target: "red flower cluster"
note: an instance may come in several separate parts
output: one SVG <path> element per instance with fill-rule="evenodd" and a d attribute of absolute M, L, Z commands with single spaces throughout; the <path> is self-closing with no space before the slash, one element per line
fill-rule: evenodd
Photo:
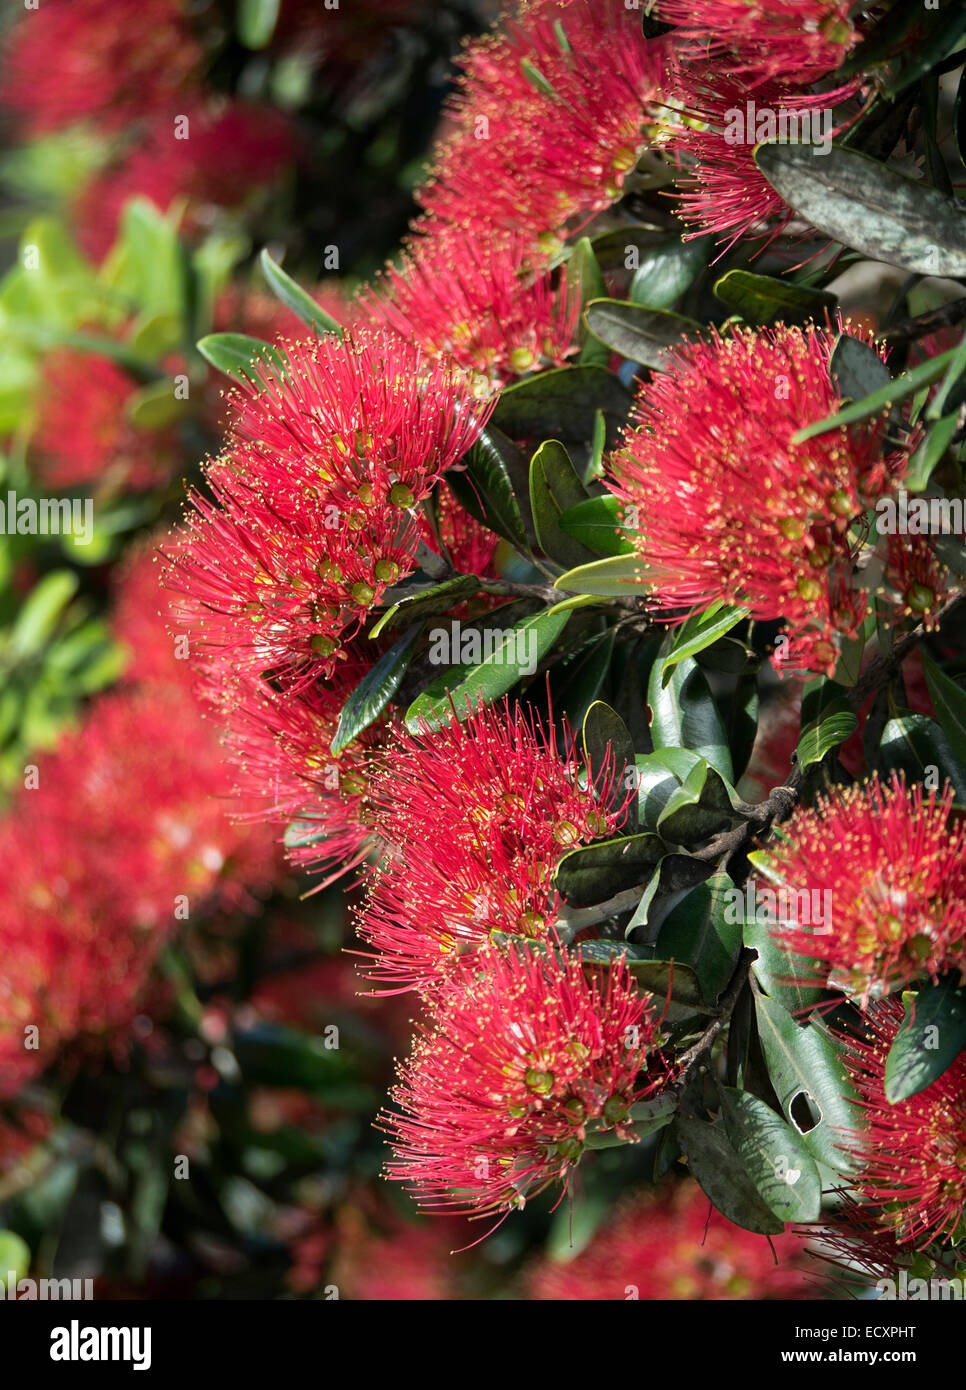
<path fill-rule="evenodd" d="M 720 600 L 747 607 L 757 619 L 786 618 L 792 637 L 778 667 L 833 673 L 840 638 L 854 637 L 867 609 L 866 593 L 852 588 L 853 560 L 849 526 L 890 487 L 901 460 L 883 457 L 880 423 L 830 431 L 798 445 L 792 441 L 797 430 L 836 411 L 842 400 L 828 373 L 834 337 L 823 329 L 780 326 L 759 332 L 738 329 L 729 338 L 689 344 L 667 352 L 666 369 L 640 387 L 632 430 L 611 462 L 612 490 L 633 511 L 640 529 L 634 545 L 645 565 L 655 607 L 682 615 L 690 608 L 703 609 Z"/>
<path fill-rule="evenodd" d="M 37 411 L 38 427 L 32 442 L 32 467 L 41 484 L 57 491 L 96 485 L 98 493 L 149 489 L 167 481 L 181 462 L 174 432 L 138 429 L 127 421 L 125 408 L 141 384 L 110 358 L 71 349 L 58 349 L 44 357 Z"/>
<path fill-rule="evenodd" d="M 418 194 L 423 209 L 440 219 L 466 229 L 472 236 L 490 238 L 495 231 L 520 235 L 528 245 L 551 252 L 570 219 L 584 219 L 615 202 L 648 141 L 646 127 L 658 107 L 668 59 L 664 43 L 642 38 L 639 13 L 611 0 L 599 4 L 578 0 L 557 4 L 542 0 L 494 33 L 469 45 L 462 59 L 464 74 L 451 112 L 456 128 L 440 145 L 434 175 Z"/>
<path fill-rule="evenodd" d="M 191 91 L 197 83 L 202 56 L 182 0 L 47 0 L 28 9 L 12 32 L 0 89 L 0 102 L 22 115 L 32 133 L 46 133 L 80 121 L 92 120 L 107 130 L 119 130 L 160 110 L 169 109 L 182 91 Z"/>
<path fill-rule="evenodd" d="M 704 64 L 697 68 L 681 67 L 679 100 L 687 115 L 673 122 L 668 142 L 679 167 L 680 215 L 695 226 L 691 238 L 712 232 L 729 247 L 743 236 L 777 236 L 795 215 L 765 177 L 753 159 L 756 144 L 787 129 L 787 138 L 808 141 L 817 126 L 823 139 L 830 138 L 842 127 L 831 129 L 824 114 L 853 94 L 857 84 L 850 83 L 830 92 L 805 94 L 782 83 L 766 81 L 751 88 L 731 75 L 732 70 L 722 63 Z M 760 125 L 758 114 L 751 120 L 749 113 L 765 113 L 766 123 Z M 767 120 L 773 121 L 774 133 L 770 132 Z"/>
<path fill-rule="evenodd" d="M 860 1097 L 862 1124 L 850 1147 L 860 1166 L 855 1183 L 884 1229 L 894 1232 L 898 1246 L 922 1247 L 951 1234 L 961 1222 L 966 1204 L 966 1054 L 961 1053 L 936 1081 L 917 1094 L 893 1104 L 886 1099 L 884 1078 L 887 1055 L 905 1015 L 901 1002 L 894 998 L 875 1004 L 865 1016 L 866 1036 L 846 1053 L 846 1062 Z"/>
<path fill-rule="evenodd" d="M 808 1298 L 816 1295 L 801 1242 L 791 1234 L 767 1238 L 738 1227 L 716 1212 L 695 1182 L 682 1182 L 658 1192 L 648 1192 L 623 1200 L 585 1250 L 563 1263 L 544 1258 L 529 1270 L 526 1282 L 529 1297 L 536 1300 L 575 1301 L 673 1300 L 714 1301 Z"/>
<path fill-rule="evenodd" d="M 412 570 L 420 532 L 412 509 L 475 441 L 491 407 L 477 405 L 467 379 L 452 365 L 428 360 L 420 349 L 387 332 L 360 333 L 284 346 L 284 365 L 262 367 L 258 383 L 237 393 L 226 453 L 207 470 L 214 503 L 195 493 L 184 543 L 171 554 L 168 584 L 185 595 L 179 614 L 209 658 L 237 674 L 295 676 L 300 685 L 331 673 L 346 656 L 342 645 L 358 632 L 366 614 L 390 586 Z"/>
<path fill-rule="evenodd" d="M 565 1184 L 582 1151 L 590 1123 L 632 1138 L 629 1128 L 632 1104 L 656 1093 L 670 1076 L 657 1048 L 654 1019 L 623 964 L 589 981 L 576 957 L 528 948 L 526 952 L 485 952 L 460 981 L 452 980 L 439 997 L 432 1031 L 418 1039 L 392 1096 L 401 1113 L 384 1113 L 383 1123 L 394 1143 L 395 1157 L 387 1166 L 388 1177 L 405 1183 L 426 1206 L 484 1215 L 510 1212 L 557 1180 Z"/>
<path fill-rule="evenodd" d="M 436 990 L 454 960 L 477 954 L 495 932 L 544 940 L 553 929 L 559 903 L 552 876 L 565 851 L 613 832 L 621 818 L 608 808 L 616 771 L 611 763 L 595 770 L 595 782 L 582 787 L 572 739 L 567 732 L 563 749 L 520 709 L 498 711 L 481 706 L 461 722 L 455 711 L 438 732 L 396 733 L 373 780 L 370 793 L 372 824 L 385 845 L 383 858 L 371 877 L 369 898 L 358 925 L 359 935 L 376 949 L 370 977 L 390 988 Z"/>
<path fill-rule="evenodd" d="M 430 352 L 448 355 L 465 368 L 481 375 L 488 386 L 502 384 L 516 376 L 548 366 L 560 366 L 576 348 L 575 335 L 579 310 L 579 296 L 569 291 L 564 273 L 555 288 L 551 273 L 536 271 L 527 264 L 526 248 L 517 237 L 479 240 L 458 228 L 430 221 L 423 235 L 412 238 L 400 268 L 388 267 L 378 296 L 371 292 L 365 297 L 373 314 L 405 338 L 413 338 Z"/>
<path fill-rule="evenodd" d="M 90 257 L 100 261 L 113 244 L 123 206 L 135 196 L 147 198 L 163 213 L 181 199 L 186 204 L 182 227 L 188 233 L 204 229 L 211 221 L 214 209 L 233 209 L 278 180 L 280 171 L 290 168 L 297 151 L 294 129 L 288 118 L 273 108 L 263 108 L 235 102 L 221 107 L 197 107 L 169 111 L 154 118 L 144 136 L 119 164 L 110 166 L 87 184 L 75 208 L 80 240 Z"/>
<path fill-rule="evenodd" d="M 329 869 L 333 878 L 353 870 L 365 856 L 372 843 L 366 808 L 371 754 L 383 741 L 388 720 L 379 719 L 340 753 L 332 753 L 331 746 L 342 707 L 372 663 L 353 651 L 329 681 L 282 693 L 260 677 L 212 680 L 202 690 L 224 730 L 223 741 L 235 776 L 234 791 L 251 809 L 247 818 L 267 820 L 292 826 L 286 838 L 290 860 L 299 866 Z"/>
<path fill-rule="evenodd" d="M 859 37 L 850 20 L 850 6 L 846 0 L 659 0 L 656 10 L 661 19 L 676 26 L 675 39 L 689 42 L 694 58 L 724 54 L 729 70 L 743 75 L 750 89 L 776 77 L 791 78 L 805 86 L 840 65 Z"/>
<path fill-rule="evenodd" d="M 815 961 L 823 981 L 865 1001 L 951 969 L 966 970 L 966 828 L 949 824 L 953 792 L 924 794 L 921 784 L 908 791 L 903 781 L 896 777 L 885 788 L 875 778 L 867 784 L 833 792 L 817 800 L 813 808 L 798 810 L 782 828 L 782 838 L 759 857 L 768 878 L 798 891 L 830 891 L 831 917 L 820 931 L 794 923 L 779 924 L 774 933 L 783 948 Z"/>
<path fill-rule="evenodd" d="M 128 593 L 119 626 L 126 638 L 141 633 L 147 645 L 134 660 L 141 685 L 97 699 L 81 729 L 64 737 L 54 753 L 37 758 L 37 784 L 21 791 L 0 824 L 0 846 L 7 864 L 0 913 L 0 1094 L 10 1094 L 49 1063 L 63 1044 L 83 1035 L 95 1035 L 120 1048 L 142 1003 L 151 966 L 179 922 L 214 908 L 251 908 L 250 890 L 269 885 L 278 869 L 270 837 L 232 825 L 222 809 L 228 781 L 217 742 L 180 674 L 165 680 L 163 648 L 171 646 L 162 624 L 132 610 L 135 597 L 150 595 L 150 585 L 139 575 Z"/>

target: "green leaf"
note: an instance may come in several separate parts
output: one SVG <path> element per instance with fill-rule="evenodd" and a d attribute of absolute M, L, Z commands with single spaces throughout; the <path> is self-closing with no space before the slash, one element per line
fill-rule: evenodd
<path fill-rule="evenodd" d="M 454 667 L 419 696 L 407 710 L 405 723 L 411 732 L 420 732 L 425 724 L 431 729 L 442 728 L 448 721 L 452 702 L 458 719 L 464 720 L 480 701 L 490 703 L 506 693 L 524 676 L 533 675 L 536 666 L 552 648 L 569 620 L 570 613 L 552 614 L 545 610 L 518 622 L 504 634 L 489 656 L 478 665 Z"/>
<path fill-rule="evenodd" d="M 828 292 L 809 288 L 770 276 L 756 274 L 740 269 L 732 269 L 714 284 L 714 294 L 723 303 L 749 323 L 767 325 L 780 321 L 785 323 L 800 324 L 813 320 L 823 324 L 827 314 L 834 315 L 837 307 L 836 296 Z"/>
<path fill-rule="evenodd" d="M 696 764 L 680 787 L 670 795 L 657 820 L 657 829 L 664 839 L 670 843 L 692 845 L 708 838 L 733 823 L 736 818 L 734 803 L 737 799 L 734 791 L 702 757 Z"/>
<path fill-rule="evenodd" d="M 523 553 L 529 553 L 527 533 L 515 492 L 508 465 L 516 446 L 491 424 L 467 453 L 459 467 L 448 470 L 445 476 L 447 484 L 457 500 L 472 516 Z"/>
<path fill-rule="evenodd" d="M 658 1132 L 671 1122 L 677 1110 L 677 1101 L 672 1095 L 661 1095 L 650 1101 L 637 1102 L 629 1108 L 630 1124 L 622 1127 L 632 1131 L 638 1140 Z M 628 1142 L 610 1130 L 601 1131 L 594 1127 L 598 1122 L 593 1122 L 587 1129 L 585 1147 L 593 1150 L 616 1147 Z"/>
<path fill-rule="evenodd" d="M 621 837 L 578 848 L 564 855 L 555 873 L 555 882 L 559 892 L 574 907 L 589 906 L 606 901 L 614 895 L 644 882 L 667 850 L 658 835 L 647 833 Z"/>
<path fill-rule="evenodd" d="M 956 972 L 952 972 L 936 984 L 928 983 L 917 992 L 903 992 L 905 1016 L 886 1058 L 884 1081 L 886 1100 L 893 1105 L 923 1091 L 942 1075 L 966 1047 L 966 992 L 961 986 Z"/>
<path fill-rule="evenodd" d="M 613 768 L 617 778 L 614 799 L 618 805 L 624 801 L 623 776 L 625 768 L 634 766 L 635 753 L 632 736 L 621 716 L 603 701 L 597 701 L 590 706 L 582 725 L 582 741 L 585 764 L 594 780 L 598 777 L 610 750 Z M 631 827 L 636 820 L 636 808 L 635 804 Z"/>
<path fill-rule="evenodd" d="M 797 761 L 803 770 L 815 763 L 820 762 L 829 751 L 845 742 L 858 727 L 857 717 L 845 699 L 835 700 L 823 709 L 822 715 L 802 728 L 796 751 Z"/>
<path fill-rule="evenodd" d="M 668 748 L 647 754 L 637 754 L 635 761 L 635 782 L 638 792 L 638 807 L 641 824 L 656 827 L 658 819 L 671 797 L 683 784 L 696 766 L 707 766 L 706 762 L 695 753 L 683 749 Z"/>
<path fill-rule="evenodd" d="M 349 697 L 340 714 L 335 734 L 331 742 L 331 750 L 334 755 L 341 751 L 378 717 L 398 688 L 413 656 L 413 646 L 421 631 L 421 625 L 414 625 L 377 661 Z"/>
<path fill-rule="evenodd" d="M 581 309 L 591 301 L 606 294 L 603 275 L 597 262 L 592 244 L 586 236 L 578 240 L 571 253 L 567 266 L 568 285 L 571 293 L 578 292 Z M 582 323 L 577 335 L 580 346 L 579 362 L 583 364 L 599 364 L 606 367 L 609 357 L 609 351 L 590 334 Z"/>
<path fill-rule="evenodd" d="M 65 609 L 77 590 L 79 582 L 77 574 L 70 570 L 56 570 L 46 574 L 31 591 L 20 608 L 9 638 L 10 653 L 14 660 L 20 660 L 37 654 L 50 639 Z"/>
<path fill-rule="evenodd" d="M 749 610 L 742 607 L 730 607 L 717 602 L 708 609 L 692 615 L 679 627 L 672 630 L 672 642 L 670 650 L 661 663 L 662 675 L 666 683 L 669 671 L 684 658 L 693 656 L 711 645 L 749 615 Z"/>
<path fill-rule="evenodd" d="M 966 806 L 966 769 L 955 755 L 952 744 L 941 724 L 927 716 L 909 713 L 897 716 L 887 723 L 881 737 L 879 755 L 885 772 L 905 772 L 908 781 L 932 783 L 937 776 L 940 788 L 948 777 L 953 787 L 956 804 Z"/>
<path fill-rule="evenodd" d="M 774 939 L 767 922 L 754 913 L 743 912 L 743 940 L 745 945 L 755 950 L 758 956 L 752 967 L 755 977 L 768 995 L 790 1013 L 798 1016 L 812 1009 L 821 999 L 823 991 L 820 985 L 808 985 L 803 982 L 816 976 L 815 961 L 785 951 Z M 748 856 L 754 867 L 761 871 L 763 860 L 761 853 L 757 851 Z"/>
<path fill-rule="evenodd" d="M 929 430 L 910 458 L 908 469 L 903 480 L 904 486 L 911 492 L 921 491 L 927 486 L 932 474 L 950 443 L 959 424 L 959 411 L 939 418 Z"/>
<path fill-rule="evenodd" d="M 799 1134 L 759 1098 L 741 1090 L 725 1087 L 720 1090 L 724 1128 L 746 1173 L 773 1214 L 783 1222 L 815 1222 L 821 1213 L 822 1183 L 818 1168 Z"/>
<path fill-rule="evenodd" d="M 490 423 L 515 440 L 557 438 L 570 447 L 576 443 L 589 448 L 594 436 L 596 412 L 602 410 L 606 418 L 608 443 L 614 442 L 628 415 L 632 398 L 630 393 L 617 376 L 599 365 L 580 365 L 549 370 L 515 384 L 503 390 Z"/>
<path fill-rule="evenodd" d="M 293 279 L 275 262 L 266 249 L 262 249 L 259 259 L 259 263 L 268 285 L 277 298 L 304 323 L 321 334 L 333 332 L 341 339 L 343 335 L 342 327 Z"/>
<path fill-rule="evenodd" d="M 673 668 L 671 678 L 665 685 L 662 680 L 660 662 L 655 662 L 649 680 L 647 697 L 651 720 L 650 725 L 651 737 L 656 750 L 667 748 L 686 748 L 701 755 L 728 781 L 733 777 L 733 768 L 723 723 L 706 678 L 692 658 L 684 657 Z"/>
<path fill-rule="evenodd" d="M 858 401 L 877 391 L 891 387 L 892 376 L 880 355 L 870 344 L 844 333 L 839 336 L 830 361 L 830 375 L 836 384 L 843 399 Z"/>
<path fill-rule="evenodd" d="M 280 351 L 268 344 L 247 335 L 235 333 L 217 333 L 208 335 L 198 341 L 197 347 L 202 356 L 219 371 L 245 384 L 261 385 L 259 377 L 268 364 L 283 376 L 287 367 L 286 359 Z"/>
<path fill-rule="evenodd" d="M 577 949 L 582 959 L 589 964 L 608 965 L 623 962 L 639 986 L 665 1000 L 669 999 L 686 1009 L 704 1014 L 710 1013 L 695 972 L 686 962 L 654 959 L 653 948 L 642 948 L 611 940 L 588 940 L 578 944 Z"/>
<path fill-rule="evenodd" d="M 175 394 L 175 383 L 168 379 L 163 379 L 138 389 L 129 396 L 124 405 L 124 413 L 130 424 L 139 430 L 148 431 L 162 430 L 185 419 L 186 415 L 192 408 L 189 399 L 179 399 Z"/>
<path fill-rule="evenodd" d="M 529 494 L 538 543 L 548 558 L 570 569 L 595 559 L 595 553 L 563 531 L 560 525 L 561 515 L 569 508 L 586 499 L 586 489 L 578 476 L 565 447 L 558 440 L 547 440 L 541 446 L 532 457 L 529 478 Z"/>
<path fill-rule="evenodd" d="M 371 640 L 407 624 L 448 612 L 462 600 L 479 593 L 479 585 L 475 576 L 458 576 L 438 584 L 422 588 L 398 600 L 379 618 L 368 634 Z"/>
<path fill-rule="evenodd" d="M 763 1235 L 780 1234 L 784 1228 L 782 1220 L 776 1217 L 759 1194 L 747 1173 L 744 1164 L 722 1128 L 679 1112 L 674 1122 L 674 1130 L 691 1172 L 710 1201 L 726 1218 L 744 1229 Z"/>
<path fill-rule="evenodd" d="M 663 369 L 666 350 L 684 341 L 702 335 L 702 325 L 692 320 L 665 310 L 649 309 L 630 303 L 609 299 L 601 299 L 592 302 L 584 312 L 584 320 L 591 333 L 609 348 L 627 359 L 657 369 Z"/>
<path fill-rule="evenodd" d="M 629 299 L 634 304 L 658 310 L 670 308 L 690 286 L 707 264 L 709 251 L 714 239 L 705 237 L 687 241 L 675 236 L 647 251 L 634 276 L 629 289 Z"/>
<path fill-rule="evenodd" d="M 741 946 L 741 922 L 727 920 L 728 893 L 735 888 L 732 880 L 724 874 L 715 874 L 705 882 L 692 889 L 669 913 L 664 920 L 654 946 L 657 957 L 687 964 L 697 974 L 704 1000 L 713 1005 L 731 979 Z"/>
<path fill-rule="evenodd" d="M 550 695 L 553 708 L 566 715 L 572 727 L 576 728 L 581 726 L 591 705 L 598 699 L 605 684 L 613 656 L 615 639 L 614 629 L 609 629 L 604 634 L 590 638 L 555 665 L 550 674 Z"/>
<path fill-rule="evenodd" d="M 620 500 L 610 492 L 596 497 L 587 498 L 566 509 L 559 517 L 559 527 L 566 534 L 598 554 L 612 556 L 633 553 L 633 543 L 623 535 L 623 507 Z"/>
<path fill-rule="evenodd" d="M 9 1298 L 13 1296 L 17 1282 L 27 1276 L 31 1262 L 31 1251 L 26 1242 L 16 1233 L 8 1229 L 1 1229 L 0 1234 L 0 1283 L 6 1290 Z M 6 1277 L 9 1273 L 14 1277 L 9 1284 Z"/>
<path fill-rule="evenodd" d="M 592 237 L 592 244 L 597 262 L 605 274 L 636 269 L 640 266 L 642 257 L 649 255 L 652 250 L 667 242 L 667 232 L 662 228 L 628 225 Z"/>
<path fill-rule="evenodd" d="M 785 202 L 818 230 L 869 258 L 927 276 L 966 276 L 966 212 L 956 201 L 856 150 L 837 144 L 819 158 L 810 144 L 765 144 L 757 146 L 753 157 L 763 173 Z"/>
<path fill-rule="evenodd" d="M 182 321 L 177 315 L 169 313 L 156 313 L 140 316 L 136 323 L 130 336 L 130 347 L 135 356 L 148 361 L 155 361 L 178 347 L 182 340 Z"/>
<path fill-rule="evenodd" d="M 642 561 L 634 553 L 613 556 L 574 568 L 556 579 L 554 587 L 565 591 L 589 594 L 604 597 L 644 597 L 643 585 L 647 571 Z"/>
<path fill-rule="evenodd" d="M 848 1132 L 856 1127 L 858 1114 L 851 1103 L 855 1098 L 841 1060 L 829 1040 L 810 1023 L 800 1027 L 779 1004 L 760 994 L 755 1000 L 760 1038 L 773 1086 L 784 1113 L 814 1158 L 840 1174 L 854 1171 L 855 1160 L 840 1147 L 848 1142 Z M 819 1112 L 808 1119 L 808 1099 Z"/>
<path fill-rule="evenodd" d="M 924 647 L 921 651 L 922 666 L 928 690 L 936 716 L 957 760 L 966 767 L 966 692 L 941 669 Z"/>
<path fill-rule="evenodd" d="M 839 429 L 872 415 L 880 414 L 896 403 L 936 380 L 950 364 L 957 350 L 953 349 L 926 361 L 896 379 L 892 383 L 845 407 L 836 413 L 799 430 L 792 436 L 792 442 L 798 444 L 835 429 Z"/>
<path fill-rule="evenodd" d="M 263 49 L 270 43 L 277 23 L 280 7 L 280 0 L 238 0 L 236 27 L 238 37 L 243 46 L 254 51 Z"/>

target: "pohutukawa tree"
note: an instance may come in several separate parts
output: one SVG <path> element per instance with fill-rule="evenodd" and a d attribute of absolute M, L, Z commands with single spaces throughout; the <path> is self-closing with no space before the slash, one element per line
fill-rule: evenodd
<path fill-rule="evenodd" d="M 307 323 L 305 338 L 267 346 L 211 335 L 203 351 L 234 378 L 225 444 L 167 554 L 166 580 L 249 808 L 256 796 L 300 865 L 361 876 L 359 968 L 364 991 L 418 993 L 425 1021 L 380 1124 L 394 1150 L 387 1171 L 427 1205 L 501 1221 L 548 1187 L 560 1195 L 598 1147 L 638 1146 L 654 1179 L 687 1167 L 721 1214 L 754 1236 L 804 1233 L 846 1268 L 879 1274 L 955 1268 L 966 1233 L 964 830 L 966 699 L 962 686 L 964 352 L 966 215 L 951 191 L 963 154 L 936 114 L 957 39 L 938 12 L 898 5 L 530 0 L 464 51 L 450 118 L 417 199 L 421 212 L 401 260 L 357 296 L 342 327 L 269 260 L 269 283 Z M 894 267 L 898 293 L 861 295 L 855 263 Z M 775 766 L 774 728 L 787 749 L 763 800 L 746 768 Z M 736 1280 L 765 1281 L 750 1252 Z M 798 1289 L 797 1263 L 772 1290 Z"/>

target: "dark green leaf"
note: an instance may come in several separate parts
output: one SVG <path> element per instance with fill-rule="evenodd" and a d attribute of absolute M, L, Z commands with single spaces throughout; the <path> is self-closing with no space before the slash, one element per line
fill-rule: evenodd
<path fill-rule="evenodd" d="M 841 397 L 857 402 L 877 391 L 891 387 L 892 377 L 880 354 L 870 345 L 858 338 L 843 333 L 839 337 L 833 352 L 830 364 L 830 375 L 838 386 Z"/>
<path fill-rule="evenodd" d="M 737 920 L 727 921 L 727 893 L 735 888 L 732 880 L 725 875 L 716 874 L 690 891 L 665 918 L 655 944 L 655 953 L 659 957 L 685 963 L 695 971 L 705 1000 L 713 1005 L 732 976 L 741 945 L 741 926 Z"/>
<path fill-rule="evenodd" d="M 509 456 L 516 447 L 491 425 L 480 437 L 464 458 L 460 467 L 447 472 L 446 481 L 457 500 L 476 519 L 507 540 L 518 550 L 528 553 L 529 545 L 524 520 L 517 502 L 508 464 Z"/>
<path fill-rule="evenodd" d="M 691 1172 L 710 1201 L 726 1218 L 742 1228 L 761 1235 L 778 1234 L 784 1230 L 783 1222 L 775 1216 L 759 1194 L 747 1173 L 743 1162 L 728 1139 L 723 1129 L 679 1112 L 674 1122 L 674 1131 L 688 1162 Z"/>
<path fill-rule="evenodd" d="M 510 386 L 503 391 L 490 424 L 512 438 L 520 440 L 558 438 L 570 448 L 575 442 L 589 448 L 594 437 L 596 411 L 603 410 L 606 419 L 608 443 L 613 443 L 626 420 L 631 404 L 631 394 L 615 374 L 598 365 L 580 365 L 547 371 Z"/>
<path fill-rule="evenodd" d="M 543 442 L 533 456 L 530 467 L 529 484 L 530 499 L 538 543 L 548 558 L 570 569 L 595 560 L 595 553 L 561 529 L 560 518 L 567 509 L 587 500 L 586 490 L 575 470 L 565 447 L 557 439 Z"/>
<path fill-rule="evenodd" d="M 727 780 L 731 780 L 733 769 L 723 723 L 706 678 L 691 657 L 684 657 L 673 669 L 670 681 L 662 683 L 660 662 L 655 662 L 649 681 L 647 698 L 651 716 L 650 730 L 655 749 L 672 748 L 686 748 L 701 755 Z"/>
<path fill-rule="evenodd" d="M 935 713 L 958 761 L 966 767 L 966 692 L 941 669 L 926 650 L 922 648 L 921 657 L 925 679 Z"/>
<path fill-rule="evenodd" d="M 879 752 L 885 773 L 905 772 L 908 780 L 926 783 L 927 787 L 936 786 L 941 788 L 947 778 L 952 784 L 957 805 L 966 805 L 966 768 L 960 763 L 942 726 L 927 716 L 916 714 L 901 714 L 887 723 L 883 732 Z"/>
<path fill-rule="evenodd" d="M 458 576 L 438 584 L 425 587 L 398 600 L 380 617 L 368 634 L 373 639 L 411 622 L 449 612 L 462 600 L 479 593 L 479 585 L 474 576 Z"/>
<path fill-rule="evenodd" d="M 555 880 L 557 888 L 570 905 L 580 907 L 604 902 L 616 894 L 645 882 L 665 852 L 665 846 L 657 835 L 649 833 L 617 838 L 578 848 L 564 855 L 556 871 Z"/>
<path fill-rule="evenodd" d="M 858 726 L 856 715 L 845 700 L 839 699 L 826 707 L 819 719 L 806 725 L 802 729 L 796 751 L 797 761 L 803 770 L 822 759 L 828 752 L 848 739 Z"/>
<path fill-rule="evenodd" d="M 707 264 L 709 250 L 714 240 L 710 238 L 699 238 L 687 241 L 675 236 L 647 251 L 632 280 L 628 297 L 633 304 L 659 310 L 670 308 L 690 286 Z M 605 294 L 602 287 L 599 294 Z"/>
<path fill-rule="evenodd" d="M 585 310 L 584 319 L 591 333 L 608 347 L 628 359 L 656 369 L 663 369 L 665 349 L 702 334 L 702 326 L 695 321 L 665 310 L 647 309 L 631 303 L 608 299 L 593 301 Z"/>
<path fill-rule="evenodd" d="M 718 299 L 749 323 L 767 325 L 777 321 L 800 324 L 812 320 L 824 324 L 827 314 L 834 315 L 837 305 L 837 298 L 829 292 L 807 288 L 778 278 L 756 274 L 740 269 L 733 269 L 715 283 L 714 292 Z"/>
<path fill-rule="evenodd" d="M 855 150 L 836 144 L 819 158 L 810 144 L 761 144 L 755 151 L 755 162 L 785 202 L 821 232 L 872 259 L 927 276 L 966 276 L 966 212 L 955 200 Z"/>
<path fill-rule="evenodd" d="M 823 991 L 820 985 L 809 985 L 803 982 L 816 977 L 815 961 L 785 951 L 775 940 L 763 915 L 753 912 L 743 911 L 743 940 L 745 945 L 757 951 L 758 957 L 751 968 L 765 992 L 790 1013 L 799 1016 L 814 1007 L 821 999 Z M 749 856 L 755 868 L 761 868 L 762 860 L 759 851 Z"/>
<path fill-rule="evenodd" d="M 533 675 L 537 665 L 552 648 L 569 620 L 570 612 L 552 613 L 545 610 L 521 620 L 503 634 L 490 655 L 477 665 L 453 667 L 415 700 L 406 712 L 406 725 L 412 732 L 421 731 L 425 723 L 430 729 L 441 728 L 447 721 L 453 704 L 458 719 L 465 719 L 480 701 L 490 703 L 508 692 L 522 676 Z"/>
<path fill-rule="evenodd" d="M 818 1168 L 799 1134 L 759 1098 L 742 1091 L 723 1087 L 720 1092 L 725 1130 L 746 1172 L 760 1195 L 777 1218 L 784 1222 L 815 1222 L 821 1215 L 822 1183 Z"/>
<path fill-rule="evenodd" d="M 413 648 L 422 628 L 415 624 L 378 660 L 352 693 L 341 711 L 337 728 L 331 743 L 331 751 L 335 755 L 347 746 L 378 717 L 397 690 L 413 656 Z"/>
<path fill-rule="evenodd" d="M 917 992 L 904 992 L 905 1016 L 887 1056 L 884 1077 L 885 1095 L 888 1102 L 895 1104 L 923 1091 L 944 1073 L 966 1046 L 966 993 L 959 983 L 958 977 L 954 971 L 936 984 L 928 983 Z"/>
<path fill-rule="evenodd" d="M 857 1125 L 858 1113 L 853 1106 L 854 1092 L 846 1076 L 843 1064 L 829 1040 L 810 1023 L 800 1027 L 778 1003 L 760 994 L 755 1002 L 759 1032 L 772 1083 L 785 1116 L 802 1136 L 805 1146 L 817 1160 L 837 1172 L 848 1173 L 854 1169 L 855 1161 L 844 1150 L 848 1134 Z M 812 1127 L 804 1129 L 802 1097 L 812 1102 L 816 1110 Z"/>
<path fill-rule="evenodd" d="M 669 671 L 684 658 L 692 656 L 708 647 L 747 617 L 749 612 L 746 608 L 726 606 L 720 602 L 714 604 L 708 609 L 690 616 L 680 627 L 673 630 L 671 648 L 661 663 L 661 669 L 666 683 Z"/>
<path fill-rule="evenodd" d="M 585 763 L 592 779 L 597 780 L 610 752 L 611 764 L 617 779 L 613 799 L 618 806 L 623 803 L 625 796 L 624 779 L 625 769 L 634 767 L 635 752 L 632 737 L 622 718 L 606 703 L 597 700 L 589 709 L 582 725 L 582 739 Z M 636 804 L 632 803 L 627 829 L 636 827 Z"/>

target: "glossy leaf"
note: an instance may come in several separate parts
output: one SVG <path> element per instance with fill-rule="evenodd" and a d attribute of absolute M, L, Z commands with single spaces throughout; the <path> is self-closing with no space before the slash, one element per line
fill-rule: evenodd
<path fill-rule="evenodd" d="M 421 627 L 415 624 L 377 661 L 352 693 L 341 711 L 336 731 L 331 743 L 331 750 L 334 755 L 345 748 L 379 716 L 397 690 L 412 659 L 415 641 L 420 636 Z"/>

